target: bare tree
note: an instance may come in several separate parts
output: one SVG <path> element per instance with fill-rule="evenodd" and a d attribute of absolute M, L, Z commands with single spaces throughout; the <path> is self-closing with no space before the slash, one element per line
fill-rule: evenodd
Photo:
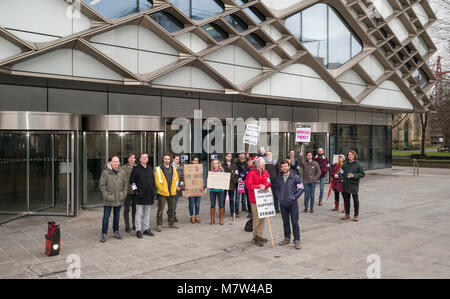
<path fill-rule="evenodd" d="M 447 148 L 449 147 L 450 129 L 450 80 L 445 77 L 442 80 L 442 87 L 441 96 L 435 98 L 433 102 L 437 113 L 436 114 L 441 130 L 442 134 L 444 138 L 444 142 L 443 146 Z"/>

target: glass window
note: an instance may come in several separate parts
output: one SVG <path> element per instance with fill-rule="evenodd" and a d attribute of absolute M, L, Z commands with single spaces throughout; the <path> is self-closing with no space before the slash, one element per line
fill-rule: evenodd
<path fill-rule="evenodd" d="M 177 19 L 171 14 L 165 11 L 160 11 L 156 13 L 151 15 L 152 20 L 153 19 L 170 33 L 173 33 L 180 30 L 184 28 L 184 24 Z"/>
<path fill-rule="evenodd" d="M 247 2 L 248 4 L 248 0 L 235 0 L 237 4 L 242 5 L 246 4 Z"/>
<path fill-rule="evenodd" d="M 373 126 L 372 129 L 372 169 L 382 168 L 386 168 L 388 163 L 387 164 L 388 152 L 388 146 L 387 142 L 388 140 L 386 132 L 386 126 Z"/>
<path fill-rule="evenodd" d="M 413 76 L 416 80 L 421 88 L 424 88 L 429 82 L 429 78 L 423 70 L 421 67 L 420 69 L 416 70 L 413 74 Z"/>
<path fill-rule="evenodd" d="M 266 43 L 261 37 L 254 33 L 250 33 L 250 34 L 245 36 L 245 37 L 255 48 L 259 50 L 265 47 L 266 45 Z"/>
<path fill-rule="evenodd" d="M 233 14 L 225 17 L 224 18 L 227 22 L 239 32 L 242 32 L 248 29 L 248 26 L 241 18 L 234 14 Z"/>
<path fill-rule="evenodd" d="M 218 0 L 171 0 L 171 2 L 185 14 L 194 20 L 200 20 L 208 18 L 214 15 L 222 13 L 224 11 L 225 7 L 222 1 Z"/>
<path fill-rule="evenodd" d="M 103 0 L 99 1 L 85 0 L 84 1 L 98 12 L 104 16 L 108 18 L 118 18 L 142 11 L 152 8 L 153 4 L 153 0 Z"/>
<path fill-rule="evenodd" d="M 320 3 L 291 16 L 286 19 L 286 26 L 296 38 L 300 40 L 307 50 L 320 61 L 322 62 L 324 66 L 330 69 L 334 69 L 339 67 L 362 51 L 362 42 L 350 28 L 340 14 L 331 7 L 326 4 Z"/>
<path fill-rule="evenodd" d="M 257 8 L 253 7 L 249 7 L 243 10 L 258 24 L 263 22 L 266 21 L 266 18 Z"/>
<path fill-rule="evenodd" d="M 203 25 L 202 28 L 212 37 L 217 41 L 220 42 L 228 38 L 229 36 L 227 32 L 226 32 L 216 24 L 212 23 L 208 23 L 210 24 Z"/>

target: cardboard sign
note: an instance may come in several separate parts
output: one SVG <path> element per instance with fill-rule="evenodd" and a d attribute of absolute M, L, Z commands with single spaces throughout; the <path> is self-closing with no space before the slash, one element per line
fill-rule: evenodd
<path fill-rule="evenodd" d="M 273 216 L 276 214 L 274 204 L 272 192 L 271 188 L 267 188 L 267 192 L 263 191 L 261 191 L 258 189 L 254 189 L 255 196 L 258 213 L 259 218 L 265 218 Z"/>
<path fill-rule="evenodd" d="M 251 124 L 247 124 L 245 133 L 243 141 L 244 144 L 257 145 L 260 132 L 260 126 Z"/>
<path fill-rule="evenodd" d="M 339 160 L 339 155 L 333 155 L 333 164 L 337 163 Z"/>
<path fill-rule="evenodd" d="M 245 193 L 245 182 L 240 183 L 238 184 L 237 193 L 241 194 L 244 193 Z"/>
<path fill-rule="evenodd" d="M 311 137 L 311 127 L 304 127 L 300 126 L 296 128 L 296 137 L 295 142 L 298 143 L 310 143 Z"/>
<path fill-rule="evenodd" d="M 231 173 L 221 172 L 215 172 L 210 171 L 208 172 L 207 187 L 209 189 L 216 189 L 229 190 L 230 179 L 231 177 Z"/>
<path fill-rule="evenodd" d="M 188 197 L 203 196 L 203 187 L 204 183 L 203 176 L 203 168 L 202 164 L 185 164 L 184 167 L 184 176 L 185 188 L 186 196 Z"/>

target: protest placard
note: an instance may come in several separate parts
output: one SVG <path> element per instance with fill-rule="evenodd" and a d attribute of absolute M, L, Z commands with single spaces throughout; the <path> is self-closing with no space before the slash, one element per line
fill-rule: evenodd
<path fill-rule="evenodd" d="M 296 129 L 296 137 L 295 142 L 298 143 L 310 143 L 311 135 L 311 127 L 309 126 L 298 126 Z"/>
<path fill-rule="evenodd" d="M 186 196 L 188 197 L 203 196 L 203 187 L 204 183 L 203 178 L 203 168 L 201 164 L 184 164 L 184 170 L 185 188 Z"/>
<path fill-rule="evenodd" d="M 207 184 L 207 188 L 210 189 L 216 189 L 229 190 L 229 186 L 231 175 L 231 173 L 221 172 L 214 172 L 210 171 L 208 174 Z"/>
<path fill-rule="evenodd" d="M 268 190 L 262 191 L 258 189 L 254 189 L 256 203 L 257 207 L 258 215 L 259 218 L 267 218 L 268 226 L 269 229 L 272 246 L 274 249 L 274 243 L 271 226 L 270 219 L 271 216 L 275 216 L 276 213 L 275 210 L 272 192 L 271 188 L 266 189 Z"/>
<path fill-rule="evenodd" d="M 260 126 L 252 124 L 247 124 L 243 142 L 244 144 L 257 145 L 260 132 Z"/>

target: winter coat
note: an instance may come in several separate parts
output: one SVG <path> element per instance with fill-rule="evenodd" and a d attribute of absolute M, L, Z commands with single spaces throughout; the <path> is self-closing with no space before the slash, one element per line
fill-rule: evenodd
<path fill-rule="evenodd" d="M 177 171 L 179 178 L 179 183 L 180 191 L 177 191 L 177 195 L 178 197 L 182 197 L 182 191 L 185 190 L 184 181 L 184 169 L 182 165 L 181 164 L 177 165 L 173 163 L 172 164 L 175 168 Z"/>
<path fill-rule="evenodd" d="M 299 176 L 292 170 L 290 170 L 290 173 L 285 183 L 283 176 L 283 173 L 280 173 L 276 179 L 276 184 L 273 188 L 275 195 L 278 199 L 281 207 L 288 207 L 297 202 L 297 200 L 301 195 L 304 191 L 304 187 Z"/>
<path fill-rule="evenodd" d="M 156 196 L 156 188 L 155 179 L 153 169 L 149 164 L 146 168 L 139 164 L 131 171 L 130 179 L 130 183 L 131 187 L 136 195 L 136 205 L 152 205 Z"/>
<path fill-rule="evenodd" d="M 122 167 L 125 172 L 126 172 L 126 176 L 128 180 L 127 186 L 128 184 L 128 190 L 127 194 L 130 195 L 134 194 L 134 193 L 131 187 L 131 183 L 130 185 L 129 182 L 132 170 L 138 164 L 130 165 L 128 163 Z"/>
<path fill-rule="evenodd" d="M 103 171 L 100 178 L 99 187 L 104 204 L 106 206 L 118 207 L 122 205 L 127 195 L 128 187 L 128 180 L 126 176 L 126 172 L 121 168 L 119 168 L 118 172 L 114 172 L 109 163 L 108 168 Z"/>
<path fill-rule="evenodd" d="M 313 160 L 317 162 L 321 170 L 321 176 L 319 177 L 324 177 L 326 174 L 330 169 L 330 165 L 328 160 L 324 155 L 323 157 L 320 164 L 319 163 L 319 159 L 317 155 Z"/>
<path fill-rule="evenodd" d="M 266 165 L 265 167 L 268 172 L 270 176 L 270 179 L 273 185 L 276 184 L 277 179 L 279 174 L 280 174 L 280 165 L 276 162 L 278 161 L 273 160 L 270 162 L 266 160 Z"/>
<path fill-rule="evenodd" d="M 177 195 L 177 188 L 179 185 L 179 178 L 178 173 L 174 166 L 170 165 L 173 171 L 172 172 L 172 178 L 171 182 L 170 191 L 169 188 L 168 183 L 166 177 L 162 168 L 166 166 L 162 165 L 159 165 L 161 166 L 156 167 L 154 176 L 155 176 L 156 187 L 157 189 L 157 193 L 162 196 L 168 197 Z"/>
<path fill-rule="evenodd" d="M 340 173 L 340 180 L 342 181 L 343 185 L 343 192 L 346 193 L 354 194 L 358 194 L 359 190 L 359 183 L 360 179 L 364 177 L 365 175 L 363 168 L 359 162 L 355 161 L 351 163 L 347 161 L 343 163 L 342 170 Z M 351 173 L 355 176 L 352 178 L 348 178 L 348 173 Z"/>
<path fill-rule="evenodd" d="M 341 181 L 339 178 L 335 178 L 335 174 L 337 174 L 339 175 L 342 165 L 338 164 L 340 163 L 335 163 L 332 168 L 330 174 L 332 178 L 332 190 L 334 190 L 336 192 L 343 192 L 343 186 Z"/>
<path fill-rule="evenodd" d="M 319 179 L 321 175 L 321 171 L 319 166 L 317 162 L 313 160 L 310 162 L 301 160 L 300 162 L 300 166 L 304 169 L 303 174 L 303 181 L 305 184 L 316 183 Z"/>
<path fill-rule="evenodd" d="M 230 181 L 229 190 L 231 191 L 235 189 L 237 185 L 237 181 L 239 176 L 239 172 L 235 163 L 231 162 L 230 168 L 225 161 L 222 165 L 224 172 L 229 173 L 231 173 L 230 177 Z"/>
<path fill-rule="evenodd" d="M 256 201 L 254 191 L 255 189 L 259 189 L 260 185 L 264 185 L 266 189 L 272 186 L 271 185 L 270 176 L 266 169 L 261 173 L 259 169 L 254 168 L 248 172 L 245 182 L 246 183 L 246 187 L 248 191 L 249 202 L 252 203 L 256 203 Z"/>

